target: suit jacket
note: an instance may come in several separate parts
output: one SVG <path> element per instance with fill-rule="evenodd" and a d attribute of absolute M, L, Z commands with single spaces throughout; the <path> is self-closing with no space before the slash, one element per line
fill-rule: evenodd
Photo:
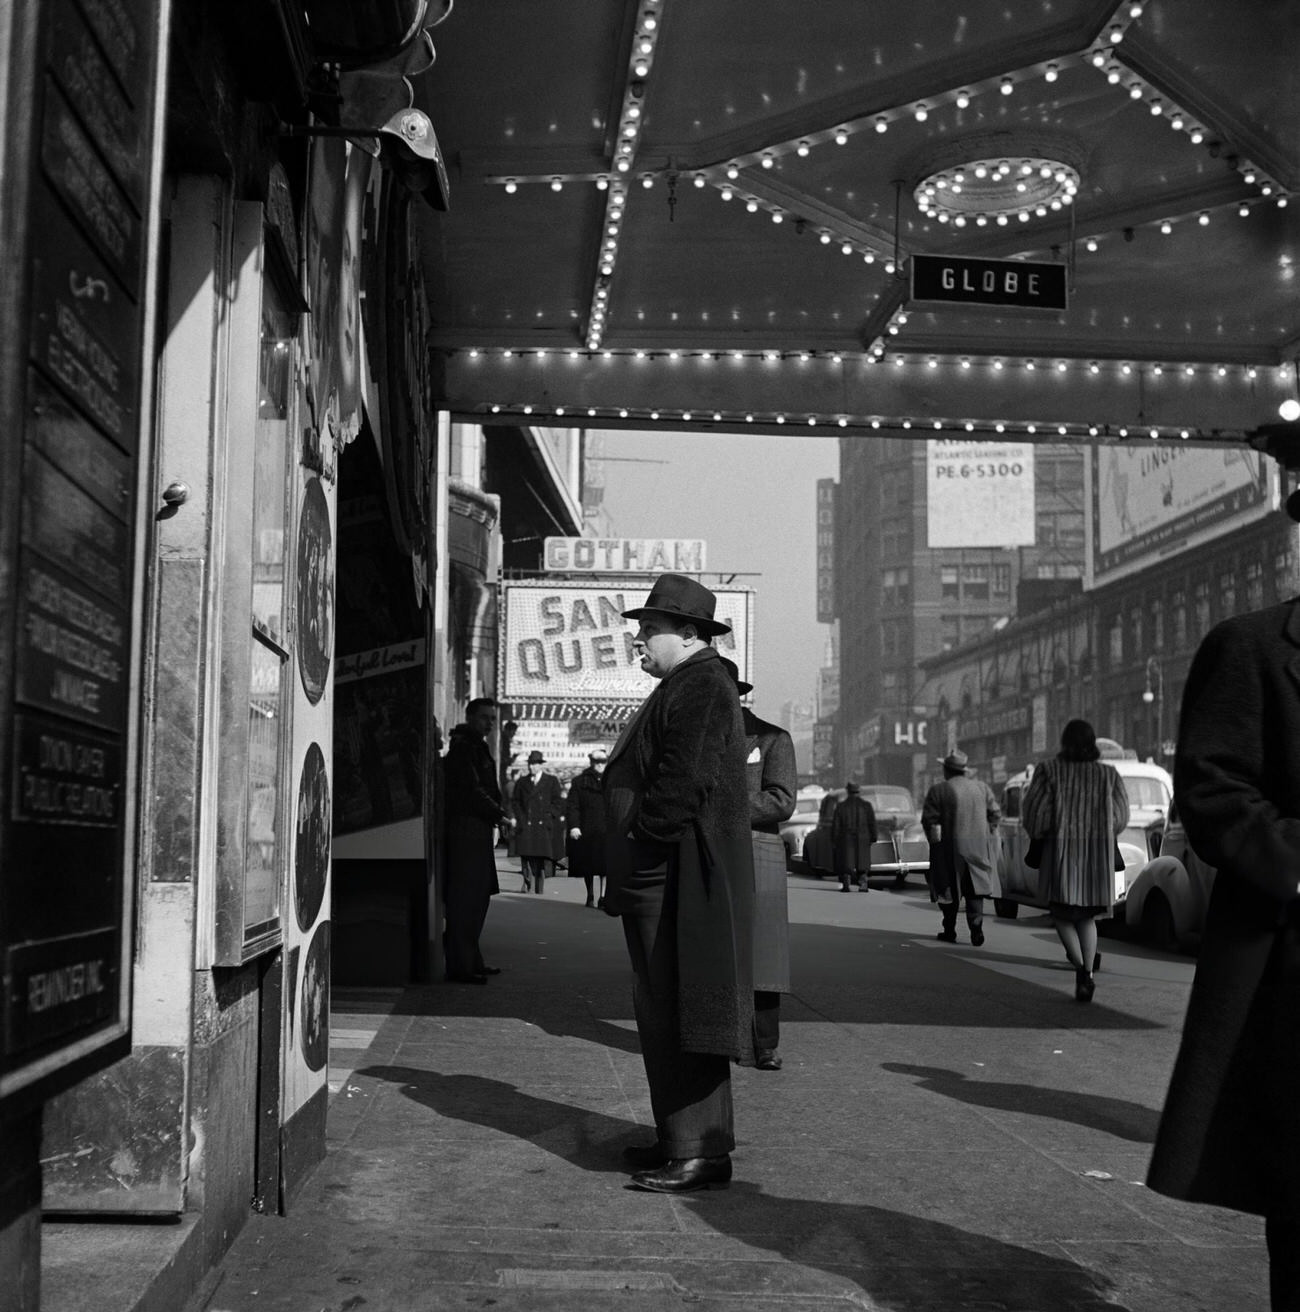
<path fill-rule="evenodd" d="M 447 864 L 443 895 L 450 906 L 464 894 L 486 889 L 489 894 L 499 893 L 494 852 L 494 828 L 506 824 L 506 813 L 502 805 L 495 762 L 485 741 L 464 724 L 451 729 L 449 748 L 443 766 L 446 813 L 445 847 Z"/>
<path fill-rule="evenodd" d="M 764 992 L 790 992 L 788 909 L 788 885 L 784 845 L 779 837 L 779 823 L 793 814 L 798 784 L 796 757 L 792 739 L 786 731 L 759 718 L 746 708 L 742 708 L 747 756 L 746 764 L 751 828 L 753 832 L 755 885 L 753 987 Z"/>
<path fill-rule="evenodd" d="M 1230 619 L 1211 629 L 1194 657 L 1185 686 L 1175 764 L 1175 795 L 1190 843 L 1199 856 L 1217 868 L 1182 1038 L 1147 1179 L 1152 1188 L 1172 1196 L 1263 1214 L 1300 1207 L 1300 1185 L 1260 1111 L 1270 1105 L 1300 1119 L 1300 1090 L 1295 1061 L 1260 1043 L 1252 1015 L 1297 969 L 1296 921 L 1300 895 L 1300 598 L 1278 606 Z"/>
<path fill-rule="evenodd" d="M 932 893 L 941 900 L 956 899 L 961 895 L 961 875 L 968 872 L 973 896 L 1000 896 L 1001 890 L 996 869 L 995 829 L 1001 817 L 1001 811 L 988 784 L 962 774 L 937 782 L 928 791 L 922 807 L 922 823 L 931 842 L 928 880 Z M 940 842 L 932 841 L 935 825 L 940 826 Z"/>
<path fill-rule="evenodd" d="M 563 853 L 562 833 L 563 801 L 562 788 L 557 777 L 543 770 L 535 779 L 528 775 L 519 777 L 512 794 L 512 806 L 518 825 L 516 833 L 516 851 L 519 856 L 536 857 L 558 860 Z"/>
<path fill-rule="evenodd" d="M 714 649 L 707 646 L 671 670 L 643 703 L 610 754 L 604 781 L 608 815 L 606 911 L 616 915 L 624 910 L 619 884 L 634 870 L 668 862 L 668 879 L 676 891 L 677 1017 L 682 1050 L 718 1054 L 752 1062 L 752 953 L 753 877 L 744 729 L 736 689 Z"/>

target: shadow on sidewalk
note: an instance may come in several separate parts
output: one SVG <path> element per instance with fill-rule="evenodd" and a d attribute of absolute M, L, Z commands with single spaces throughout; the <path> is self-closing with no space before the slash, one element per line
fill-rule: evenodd
<path fill-rule="evenodd" d="M 529 1142 L 585 1171 L 613 1173 L 623 1170 L 620 1160 L 621 1147 L 630 1142 L 644 1143 L 653 1138 L 653 1129 L 575 1105 L 537 1097 L 499 1080 L 473 1075 L 444 1075 L 408 1066 L 371 1065 L 359 1069 L 354 1073 L 397 1085 L 406 1097 L 445 1118 L 482 1126 Z"/>
<path fill-rule="evenodd" d="M 880 1068 L 893 1073 L 917 1077 L 920 1087 L 967 1104 L 997 1110 L 1017 1112 L 1073 1123 L 1138 1143 L 1154 1143 L 1159 1122 L 1159 1113 L 1137 1103 L 1107 1096 L 1041 1088 L 1023 1084 L 988 1082 L 970 1078 L 959 1072 L 935 1067 L 886 1062 Z"/>
<path fill-rule="evenodd" d="M 854 1281 L 874 1303 L 903 1312 L 928 1312 L 947 1307 L 994 1307 L 1009 1312 L 1125 1312 L 1107 1297 L 1111 1282 L 1063 1257 L 1005 1242 L 943 1223 L 864 1204 L 819 1201 L 768 1194 L 755 1185 L 738 1180 L 727 1191 L 683 1196 L 696 1218 L 715 1232 L 798 1265 L 817 1267 L 836 1279 Z M 478 1125 L 527 1141 L 583 1170 L 607 1174 L 622 1173 L 619 1155 L 624 1143 L 647 1140 L 649 1129 L 623 1119 L 529 1094 L 500 1081 L 478 1076 L 444 1076 L 408 1066 L 373 1065 L 356 1072 L 400 1087 L 402 1094 L 442 1117 Z"/>

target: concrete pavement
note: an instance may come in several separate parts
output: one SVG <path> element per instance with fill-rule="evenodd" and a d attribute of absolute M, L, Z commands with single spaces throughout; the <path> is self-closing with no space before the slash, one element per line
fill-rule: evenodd
<path fill-rule="evenodd" d="M 937 943 L 938 915 L 918 885 L 842 895 L 834 883 L 790 880 L 795 993 L 783 1004 L 782 1072 L 735 1071 L 738 1146 L 731 1189 L 675 1198 L 629 1190 L 617 1157 L 623 1144 L 648 1138 L 649 1107 L 630 1009 L 630 979 L 619 923 L 584 907 L 581 881 L 556 878 L 542 897 L 511 892 L 494 899 L 483 950 L 504 972 L 484 987 L 453 985 L 335 998 L 329 1152 L 285 1218 L 255 1217 L 186 1312 L 450 1309 L 832 1309 L 1189 1312 L 1254 1312 L 1267 1307 L 1263 1227 L 1255 1218 L 1172 1203 L 1142 1185 L 1194 964 L 1104 940 L 1096 1000 L 1086 1007 L 1072 1000 L 1072 974 L 1044 917 L 987 922 L 984 948 Z M 517 863 L 503 862 L 502 888 L 518 889 Z"/>

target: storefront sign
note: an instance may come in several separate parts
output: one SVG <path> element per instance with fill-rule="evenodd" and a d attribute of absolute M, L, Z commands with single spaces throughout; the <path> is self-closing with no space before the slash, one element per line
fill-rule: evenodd
<path fill-rule="evenodd" d="M 1034 544 L 1036 534 L 1034 455 L 1033 444 L 938 440 L 927 440 L 927 547 L 932 548 L 1002 548 Z"/>
<path fill-rule="evenodd" d="M 132 822 L 128 746 L 134 714 L 131 685 L 138 509 L 136 505 L 147 311 L 145 288 L 161 6 L 157 0 L 31 0 L 40 40 L 9 49 L 8 78 L 24 120 L 41 126 L 33 138 L 19 133 L 0 143 L 0 168 L 26 205 L 15 213 L 7 267 L 25 273 L 20 282 L 0 272 L 18 335 L 0 389 L 10 406 L 0 418 L 13 438 L 0 460 L 6 506 L 18 519 L 12 555 L 0 564 L 0 609 L 14 617 L 12 659 L 0 664 L 0 723 L 7 803 L 0 819 L 0 964 L 6 985 L 0 1005 L 0 1097 L 58 1076 L 66 1067 L 84 1073 L 117 1057 L 129 1044 L 130 907 L 133 872 L 125 869 Z"/>
<path fill-rule="evenodd" d="M 1031 720 L 1031 708 L 1027 705 L 1018 705 L 1001 709 L 971 712 L 960 716 L 957 723 L 959 741 L 963 743 L 995 735 L 1018 732 L 1029 728 Z"/>
<path fill-rule="evenodd" d="M 706 541 L 698 539 L 602 539 L 575 537 L 547 537 L 545 541 L 544 561 L 546 570 L 556 572 L 642 573 L 657 571 L 700 573 L 705 569 Z"/>
<path fill-rule="evenodd" d="M 911 258 L 911 299 L 915 301 L 1005 307 L 1034 311 L 1064 311 L 1069 306 L 1065 264 L 917 254 Z"/>

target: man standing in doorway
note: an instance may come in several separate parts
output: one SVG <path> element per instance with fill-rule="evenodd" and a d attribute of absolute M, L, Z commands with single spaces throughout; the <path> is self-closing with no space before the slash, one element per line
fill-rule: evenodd
<path fill-rule="evenodd" d="M 875 843 L 878 835 L 874 807 L 861 796 L 859 783 L 849 780 L 846 785 L 846 796 L 835 810 L 832 820 L 832 848 L 835 870 L 840 880 L 841 891 L 850 892 L 855 881 L 862 892 L 867 892 L 871 860 L 871 845 Z"/>
<path fill-rule="evenodd" d="M 479 698 L 468 703 L 465 722 L 453 728 L 443 770 L 446 806 L 446 867 L 444 884 L 446 977 L 449 981 L 482 984 L 499 969 L 484 965 L 479 942 L 491 896 L 499 891 L 495 859 L 495 828 L 508 828 L 512 822 L 501 802 L 496 766 L 486 741 L 497 725 L 497 706 L 491 698 Z"/>
<path fill-rule="evenodd" d="M 560 854 L 559 827 L 563 810 L 562 790 L 557 777 L 543 770 L 546 759 L 540 750 L 532 750 L 527 759 L 527 774 L 517 782 L 512 795 L 512 802 L 517 829 L 516 846 L 522 863 L 523 891 L 528 892 L 531 885 L 536 894 L 543 894 L 545 877 L 554 873 L 554 865 Z"/>
<path fill-rule="evenodd" d="M 731 1179 L 734 1121 L 729 1069 L 732 1061 L 752 1062 L 753 973 L 752 966 L 753 877 L 743 723 L 736 689 L 710 639 L 731 630 L 714 618 L 716 598 L 705 586 L 683 575 L 664 574 L 657 579 L 644 606 L 623 614 L 640 622 L 634 645 L 643 670 L 659 681 L 611 751 L 605 785 L 609 823 L 606 912 L 621 916 L 635 977 L 634 1008 L 656 1126 L 655 1144 L 626 1148 L 623 1158 L 636 1168 L 632 1184 L 646 1190 L 673 1193 L 725 1185 Z"/>
<path fill-rule="evenodd" d="M 965 899 L 966 918 L 973 947 L 983 945 L 983 897 L 1001 895 L 996 868 L 995 833 L 1002 814 L 989 785 L 968 775 L 968 756 L 956 749 L 941 760 L 945 779 L 929 788 L 922 808 L 922 823 L 930 844 L 929 885 L 942 913 L 942 928 L 937 936 L 942 942 L 956 942 L 956 922 L 960 900 Z"/>
<path fill-rule="evenodd" d="M 755 883 L 754 928 L 754 1009 L 753 1042 L 755 1064 L 759 1070 L 778 1071 L 783 1066 L 778 1047 L 780 995 L 791 991 L 788 914 L 788 882 L 785 847 L 779 835 L 779 824 L 794 812 L 798 783 L 796 756 L 790 733 L 757 717 L 748 707 L 741 706 L 747 751 L 746 767 L 749 797 Z M 722 659 L 741 696 L 752 690 L 752 685 L 740 679 L 735 663 Z"/>

